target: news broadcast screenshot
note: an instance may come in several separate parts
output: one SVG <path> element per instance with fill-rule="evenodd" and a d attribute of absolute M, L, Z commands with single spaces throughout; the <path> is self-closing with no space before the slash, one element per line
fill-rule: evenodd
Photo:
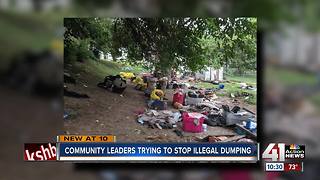
<path fill-rule="evenodd" d="M 73 0 L 21 1 L 0 0 L 0 41 L 3 46 L 0 51 L 2 60 L 0 71 L 2 83 L 0 96 L 2 129 L 0 133 L 5 143 L 0 150 L 0 167 L 3 179 L 94 179 L 103 180 L 134 179 L 263 179 L 272 180 L 295 179 L 319 179 L 319 145 L 320 67 L 319 23 L 316 19 L 318 3 L 310 1 L 288 5 L 266 0 L 261 5 L 248 1 L 239 2 L 229 1 L 188 1 L 165 2 L 156 0 L 88 1 Z"/>

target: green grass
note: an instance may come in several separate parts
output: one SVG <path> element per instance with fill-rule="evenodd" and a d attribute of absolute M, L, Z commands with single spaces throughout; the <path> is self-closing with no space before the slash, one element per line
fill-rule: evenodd
<path fill-rule="evenodd" d="M 256 75 L 250 75 L 240 76 L 230 75 L 226 75 L 226 79 L 230 81 L 237 82 L 244 82 L 250 85 L 256 85 L 257 82 Z"/>
<path fill-rule="evenodd" d="M 65 65 L 65 68 L 69 70 L 72 74 L 76 74 L 80 73 L 81 74 L 85 73 L 95 77 L 98 80 L 104 79 L 105 76 L 110 75 L 116 75 L 120 73 L 121 72 L 131 72 L 138 73 L 146 71 L 137 66 L 132 66 L 132 70 L 130 71 L 122 69 L 125 67 L 128 67 L 128 65 L 124 65 L 116 62 L 111 61 L 93 60 L 87 60 L 86 62 L 82 63 L 78 62 L 74 62 L 71 68 L 69 65 Z"/>
<path fill-rule="evenodd" d="M 147 70 L 142 67 L 138 66 L 132 66 L 133 69 L 130 71 L 128 72 L 131 72 L 135 74 L 139 74 L 145 72 L 149 72 Z"/>
<path fill-rule="evenodd" d="M 75 62 L 73 65 L 72 70 L 72 71 L 74 74 L 81 73 L 87 73 L 91 75 L 96 77 L 98 79 L 104 79 L 105 76 L 110 75 L 114 75 L 119 74 L 120 71 L 121 73 L 121 65 L 118 64 L 118 63 L 107 61 L 99 61 L 89 60 L 84 63 Z M 69 68 L 68 65 L 67 68 Z"/>
<path fill-rule="evenodd" d="M 149 72 L 148 70 L 139 65 L 130 65 L 128 62 L 128 60 L 123 60 L 122 64 L 121 62 L 122 70 L 124 72 L 131 72 L 135 74 L 141 74 L 139 73 Z M 129 71 L 127 68 L 128 66 L 130 69 Z"/>
<path fill-rule="evenodd" d="M 281 68 L 275 67 L 271 67 L 266 69 L 266 75 L 267 79 L 274 79 L 280 82 L 284 85 L 286 86 L 303 84 L 304 85 L 315 85 L 317 82 L 316 76 L 314 74 L 310 73 L 300 72 L 296 70 L 290 69 Z"/>
<path fill-rule="evenodd" d="M 244 82 L 250 85 L 256 86 L 256 81 L 254 76 L 246 77 L 244 77 L 230 76 L 226 78 L 231 82 L 229 83 L 223 83 L 225 87 L 224 88 L 223 90 L 217 91 L 217 95 L 220 96 L 226 96 L 230 97 L 230 94 L 233 93 L 233 94 L 245 92 L 249 94 L 250 94 L 249 99 L 244 99 L 243 97 L 239 97 L 242 98 L 246 103 L 251 104 L 256 104 L 256 91 L 249 90 L 240 88 L 239 82 Z M 200 82 L 196 83 L 196 86 L 202 88 L 217 88 L 218 86 L 211 83 L 203 82 Z"/>

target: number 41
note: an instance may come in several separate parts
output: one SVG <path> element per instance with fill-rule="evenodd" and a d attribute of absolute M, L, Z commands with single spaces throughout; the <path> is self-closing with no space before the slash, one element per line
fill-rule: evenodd
<path fill-rule="evenodd" d="M 267 159 L 271 159 L 273 161 L 285 161 L 285 144 L 283 143 L 274 144 L 276 143 L 270 143 L 263 153 L 262 156 L 262 158 Z"/>

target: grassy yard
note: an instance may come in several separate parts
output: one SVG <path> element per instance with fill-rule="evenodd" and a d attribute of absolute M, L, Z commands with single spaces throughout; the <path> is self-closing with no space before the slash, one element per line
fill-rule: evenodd
<path fill-rule="evenodd" d="M 249 104 L 256 104 L 256 91 L 249 90 L 245 89 L 241 89 L 239 84 L 240 82 L 244 82 L 255 87 L 256 87 L 256 77 L 254 76 L 247 76 L 243 77 L 237 76 L 226 76 L 227 80 L 231 81 L 229 82 L 231 83 L 223 83 L 224 85 L 224 89 L 217 92 L 217 95 L 220 96 L 226 96 L 230 97 L 231 92 L 233 94 L 241 93 L 239 94 L 241 94 L 244 92 L 250 94 L 249 99 L 245 99 L 242 97 L 246 103 L 247 102 Z M 200 82 L 196 84 L 198 87 L 207 88 L 217 88 L 218 86 L 211 83 L 205 82 Z"/>
<path fill-rule="evenodd" d="M 120 64 L 122 67 L 122 71 L 125 72 L 131 72 L 137 74 L 139 74 L 145 72 L 149 72 L 149 71 L 141 66 L 137 65 L 134 66 L 129 64 L 130 63 L 124 63 Z"/>
<path fill-rule="evenodd" d="M 295 85 L 315 85 L 317 82 L 316 76 L 314 74 L 310 73 L 300 72 L 296 70 L 292 69 L 281 68 L 275 67 L 270 67 L 266 69 L 266 80 L 271 79 L 275 79 L 280 82 L 284 85 L 286 86 Z"/>
<path fill-rule="evenodd" d="M 121 73 L 121 67 L 119 64 L 112 62 L 98 61 L 90 60 L 85 61 L 87 62 L 82 63 L 76 62 L 72 64 L 73 68 L 72 69 L 72 73 L 76 74 L 79 73 L 88 73 L 98 78 L 96 79 L 104 79 L 105 76 L 110 75 L 114 75 L 119 74 L 120 71 Z M 70 66 L 66 65 L 66 69 L 69 69 L 69 67 Z"/>
<path fill-rule="evenodd" d="M 76 74 L 85 72 L 97 77 L 99 79 L 104 79 L 105 76 L 110 75 L 116 75 L 120 73 L 121 72 L 128 72 L 139 73 L 144 71 L 145 70 L 139 67 L 124 65 L 116 62 L 110 61 L 103 61 L 87 60 L 87 61 L 83 63 L 75 62 L 73 65 L 72 72 Z M 128 70 L 123 67 L 130 67 L 131 70 Z M 66 67 L 67 67 L 68 70 L 68 64 Z"/>
<path fill-rule="evenodd" d="M 129 67 L 128 65 L 125 65 L 110 61 L 99 61 L 89 60 L 84 63 L 81 63 L 77 62 L 73 64 L 72 73 L 74 74 L 81 73 L 79 74 L 86 73 L 90 74 L 98 78 L 99 79 L 103 79 L 105 76 L 110 75 L 114 75 L 118 74 L 122 71 L 124 71 L 124 67 Z M 256 104 L 256 91 L 249 90 L 240 88 L 239 82 L 246 82 L 246 83 L 251 85 L 256 86 L 256 84 L 253 77 L 245 78 L 247 77 L 240 77 L 232 76 L 230 79 L 226 78 L 231 82 L 227 83 L 223 83 L 225 87 L 224 88 L 223 90 L 217 92 L 218 97 L 219 96 L 226 96 L 230 97 L 231 92 L 232 93 L 234 94 L 246 92 L 246 93 L 250 94 L 249 99 L 245 99 L 245 103 L 246 102 L 250 104 Z M 200 82 L 196 84 L 196 86 L 206 88 L 217 88 L 218 86 L 211 83 L 204 82 Z M 129 66 L 131 67 L 129 71 L 137 73 L 138 73 L 145 70 L 144 69 L 139 67 L 134 67 Z M 68 64 L 66 67 L 67 67 L 68 70 Z"/>
<path fill-rule="evenodd" d="M 256 75 L 252 75 L 240 76 L 230 75 L 226 75 L 226 79 L 230 81 L 237 82 L 244 82 L 250 85 L 256 85 L 257 82 Z"/>

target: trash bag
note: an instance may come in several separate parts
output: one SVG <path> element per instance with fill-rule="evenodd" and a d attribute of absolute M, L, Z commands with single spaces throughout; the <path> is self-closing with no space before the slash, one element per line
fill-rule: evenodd
<path fill-rule="evenodd" d="M 228 105 L 222 105 L 223 110 L 227 112 L 230 112 L 230 109 Z"/>
<path fill-rule="evenodd" d="M 151 100 L 159 100 L 164 96 L 164 92 L 162 90 L 158 89 L 154 89 L 151 94 L 150 96 Z"/>
<path fill-rule="evenodd" d="M 159 89 L 161 89 L 161 83 L 157 82 L 156 84 L 156 88 Z"/>
<path fill-rule="evenodd" d="M 111 88 L 112 90 L 112 92 L 119 93 L 124 93 L 122 92 L 126 89 L 127 83 L 126 85 L 126 80 L 122 79 L 120 75 L 112 76 L 111 74 L 110 76 L 106 76 L 104 79 L 104 82 L 101 82 L 97 84 L 97 86 L 102 88 L 107 89 Z"/>
<path fill-rule="evenodd" d="M 135 77 L 135 79 L 131 81 L 136 85 L 144 83 L 142 78 L 140 77 Z"/>
<path fill-rule="evenodd" d="M 151 93 L 150 89 L 145 89 L 145 92 L 144 90 L 145 97 L 150 97 Z"/>
<path fill-rule="evenodd" d="M 173 96 L 172 104 L 174 104 L 176 102 L 183 105 L 184 103 L 184 98 L 185 98 L 183 93 L 181 92 L 176 92 Z"/>
<path fill-rule="evenodd" d="M 226 126 L 236 125 L 234 124 L 242 123 L 242 122 L 247 120 L 248 117 L 246 116 L 240 116 L 232 112 L 225 112 L 224 117 L 226 121 L 225 125 L 226 123 Z"/>
<path fill-rule="evenodd" d="M 213 95 L 215 93 L 211 90 L 205 90 L 205 95 Z"/>
<path fill-rule="evenodd" d="M 207 117 L 209 118 L 205 119 L 204 123 L 205 123 L 210 126 L 222 126 L 226 125 L 226 121 L 223 116 L 222 116 L 219 114 L 209 114 Z"/>
<path fill-rule="evenodd" d="M 115 79 L 112 83 L 113 87 L 112 85 L 112 92 L 120 93 L 124 93 L 122 92 L 126 89 L 127 83 L 126 85 L 126 81 L 121 78 L 119 78 Z"/>
<path fill-rule="evenodd" d="M 186 94 L 188 94 L 188 97 L 197 98 L 198 98 L 198 96 L 194 91 L 190 91 Z"/>
<path fill-rule="evenodd" d="M 241 108 L 238 106 L 234 106 L 231 111 L 235 113 L 237 113 Z"/>
<path fill-rule="evenodd" d="M 159 100 L 155 100 L 150 104 L 150 108 L 152 109 L 159 110 L 166 110 L 167 108 L 167 103 L 163 101 Z"/>
<path fill-rule="evenodd" d="M 172 84 L 172 89 L 180 88 L 178 87 L 180 86 L 176 83 L 173 83 L 175 84 Z"/>
<path fill-rule="evenodd" d="M 104 81 L 97 84 L 97 86 L 103 88 L 107 89 L 112 87 L 112 83 L 115 78 L 115 76 L 106 76 L 104 79 Z"/>

